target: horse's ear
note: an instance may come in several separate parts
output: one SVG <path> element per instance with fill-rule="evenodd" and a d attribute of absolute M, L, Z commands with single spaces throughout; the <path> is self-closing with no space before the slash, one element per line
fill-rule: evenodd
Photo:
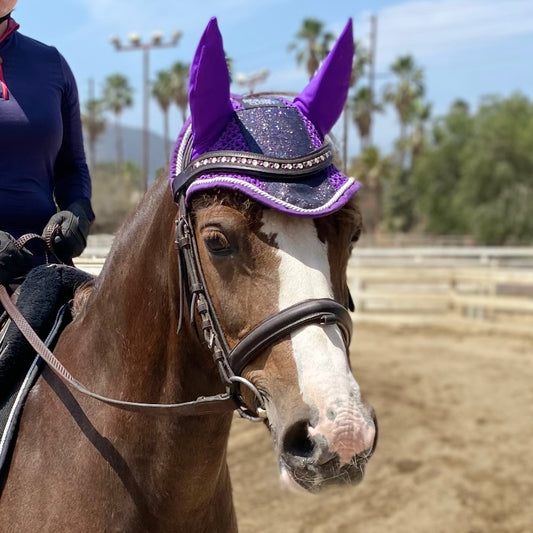
<path fill-rule="evenodd" d="M 224 51 L 222 37 L 219 30 L 216 18 L 211 18 L 200 40 L 190 69 L 189 98 L 193 135 L 193 158 L 208 150 L 220 135 L 233 113 L 233 109 L 230 99 L 230 79 Z"/>
<path fill-rule="evenodd" d="M 322 137 L 328 134 L 342 113 L 349 89 L 353 63 L 354 45 L 352 26 L 352 19 L 349 20 L 336 43 L 316 74 L 304 89 L 294 100 L 296 106 L 315 126 Z"/>

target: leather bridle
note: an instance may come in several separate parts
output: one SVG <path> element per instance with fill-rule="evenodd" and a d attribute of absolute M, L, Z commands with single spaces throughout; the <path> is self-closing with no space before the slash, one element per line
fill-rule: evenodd
<path fill-rule="evenodd" d="M 206 153 L 186 165 L 182 162 L 190 159 L 190 137 L 187 132 L 181 145 L 186 147 L 178 154 L 177 173 L 172 187 L 174 199 L 179 208 L 179 217 L 176 223 L 176 237 L 175 242 L 179 257 L 181 285 L 180 322 L 182 318 L 184 306 L 183 297 L 189 296 L 190 322 L 194 323 L 194 311 L 198 314 L 204 339 L 212 354 L 222 381 L 230 395 L 236 398 L 240 415 L 256 420 L 258 411 L 263 417 L 264 407 L 262 395 L 253 384 L 240 376 L 246 366 L 269 347 L 304 326 L 311 324 L 322 326 L 335 324 L 339 326 L 347 352 L 352 332 L 352 321 L 348 309 L 331 298 L 309 299 L 282 310 L 259 323 L 230 350 L 219 322 L 206 285 L 199 256 L 191 212 L 187 207 L 186 192 L 189 185 L 202 172 L 226 172 L 261 175 L 262 179 L 279 179 L 282 171 L 289 174 L 288 180 L 293 181 L 303 178 L 331 163 L 332 152 L 329 145 L 325 145 L 307 156 L 293 159 L 280 159 L 253 153 L 238 152 L 226 150 Z M 239 389 L 242 384 L 253 390 L 256 400 L 256 413 L 252 412 L 244 402 Z"/>
<path fill-rule="evenodd" d="M 245 404 L 240 393 L 240 386 L 245 384 L 254 394 L 259 412 L 262 416 L 264 408 L 262 396 L 253 384 L 241 376 L 243 370 L 262 352 L 291 333 L 309 324 L 324 326 L 334 324 L 339 325 L 347 351 L 350 343 L 352 328 L 352 320 L 346 308 L 332 299 L 309 299 L 282 310 L 259 323 L 230 350 L 219 322 L 206 285 L 200 261 L 190 212 L 186 209 L 184 195 L 179 196 L 180 216 L 176 224 L 176 246 L 180 259 L 180 282 L 181 286 L 180 323 L 182 319 L 184 306 L 183 297 L 189 296 L 190 323 L 194 323 L 194 312 L 198 314 L 204 338 L 216 364 L 222 381 L 231 395 L 236 399 L 240 414 L 247 418 L 256 419 L 258 412 L 253 413 Z"/>

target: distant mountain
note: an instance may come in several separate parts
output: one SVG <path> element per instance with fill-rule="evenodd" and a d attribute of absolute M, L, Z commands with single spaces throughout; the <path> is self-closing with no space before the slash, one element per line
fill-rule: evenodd
<path fill-rule="evenodd" d="M 122 126 L 123 154 L 123 160 L 128 160 L 135 161 L 142 170 L 143 167 L 143 133 L 141 129 L 126 126 Z M 158 134 L 150 132 L 149 141 L 149 171 L 152 181 L 157 171 L 168 164 L 169 156 L 165 156 L 164 137 Z M 112 162 L 116 160 L 116 143 L 115 128 L 113 124 L 109 124 L 106 130 L 99 139 L 96 146 L 96 158 L 97 162 Z M 86 153 L 88 153 L 88 148 L 86 144 Z M 174 141 L 171 140 L 171 147 Z"/>

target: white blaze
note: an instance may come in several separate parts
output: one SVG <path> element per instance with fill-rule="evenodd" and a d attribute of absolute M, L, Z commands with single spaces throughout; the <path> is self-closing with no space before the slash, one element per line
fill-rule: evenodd
<path fill-rule="evenodd" d="M 339 328 L 331 325 L 324 327 L 316 325 L 303 328 L 291 334 L 293 352 L 298 374 L 300 388 L 304 401 L 314 408 L 319 410 L 320 418 L 327 417 L 328 410 L 344 410 L 347 406 L 359 401 L 359 390 L 349 368 L 342 338 Z M 276 234 L 276 240 L 280 262 L 280 291 L 279 310 L 283 309 L 310 298 L 333 298 L 330 271 L 326 245 L 319 240 L 313 220 L 301 218 L 290 218 L 274 211 L 265 211 L 263 219 L 263 231 L 268 234 Z"/>
<path fill-rule="evenodd" d="M 337 452 L 342 465 L 350 463 L 354 456 L 370 448 L 375 435 L 374 425 L 363 412 L 359 388 L 350 370 L 341 333 L 337 326 L 331 325 L 325 327 L 312 325 L 291 333 L 293 357 L 295 361 L 302 398 L 317 415 L 317 419 L 312 421 L 313 426 L 308 428 L 310 435 L 320 435 L 325 438 L 331 451 Z M 280 285 L 279 310 L 311 298 L 333 298 L 327 246 L 319 240 L 313 219 L 291 218 L 274 211 L 264 211 L 262 230 L 268 234 L 275 234 L 280 263 L 279 272 Z"/>

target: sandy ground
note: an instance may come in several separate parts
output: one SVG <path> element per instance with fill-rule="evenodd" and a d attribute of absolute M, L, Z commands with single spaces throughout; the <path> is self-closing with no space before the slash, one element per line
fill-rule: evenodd
<path fill-rule="evenodd" d="M 384 320 L 357 323 L 351 355 L 356 377 L 366 397 L 376 408 L 380 431 L 378 448 L 367 469 L 366 477 L 361 485 L 330 490 L 315 496 L 299 496 L 280 490 L 273 450 L 267 430 L 261 425 L 236 419 L 232 428 L 229 457 L 240 529 L 242 533 L 282 532 L 443 533 L 533 533 L 533 333 L 519 332 L 442 321 L 426 323 Z"/>

